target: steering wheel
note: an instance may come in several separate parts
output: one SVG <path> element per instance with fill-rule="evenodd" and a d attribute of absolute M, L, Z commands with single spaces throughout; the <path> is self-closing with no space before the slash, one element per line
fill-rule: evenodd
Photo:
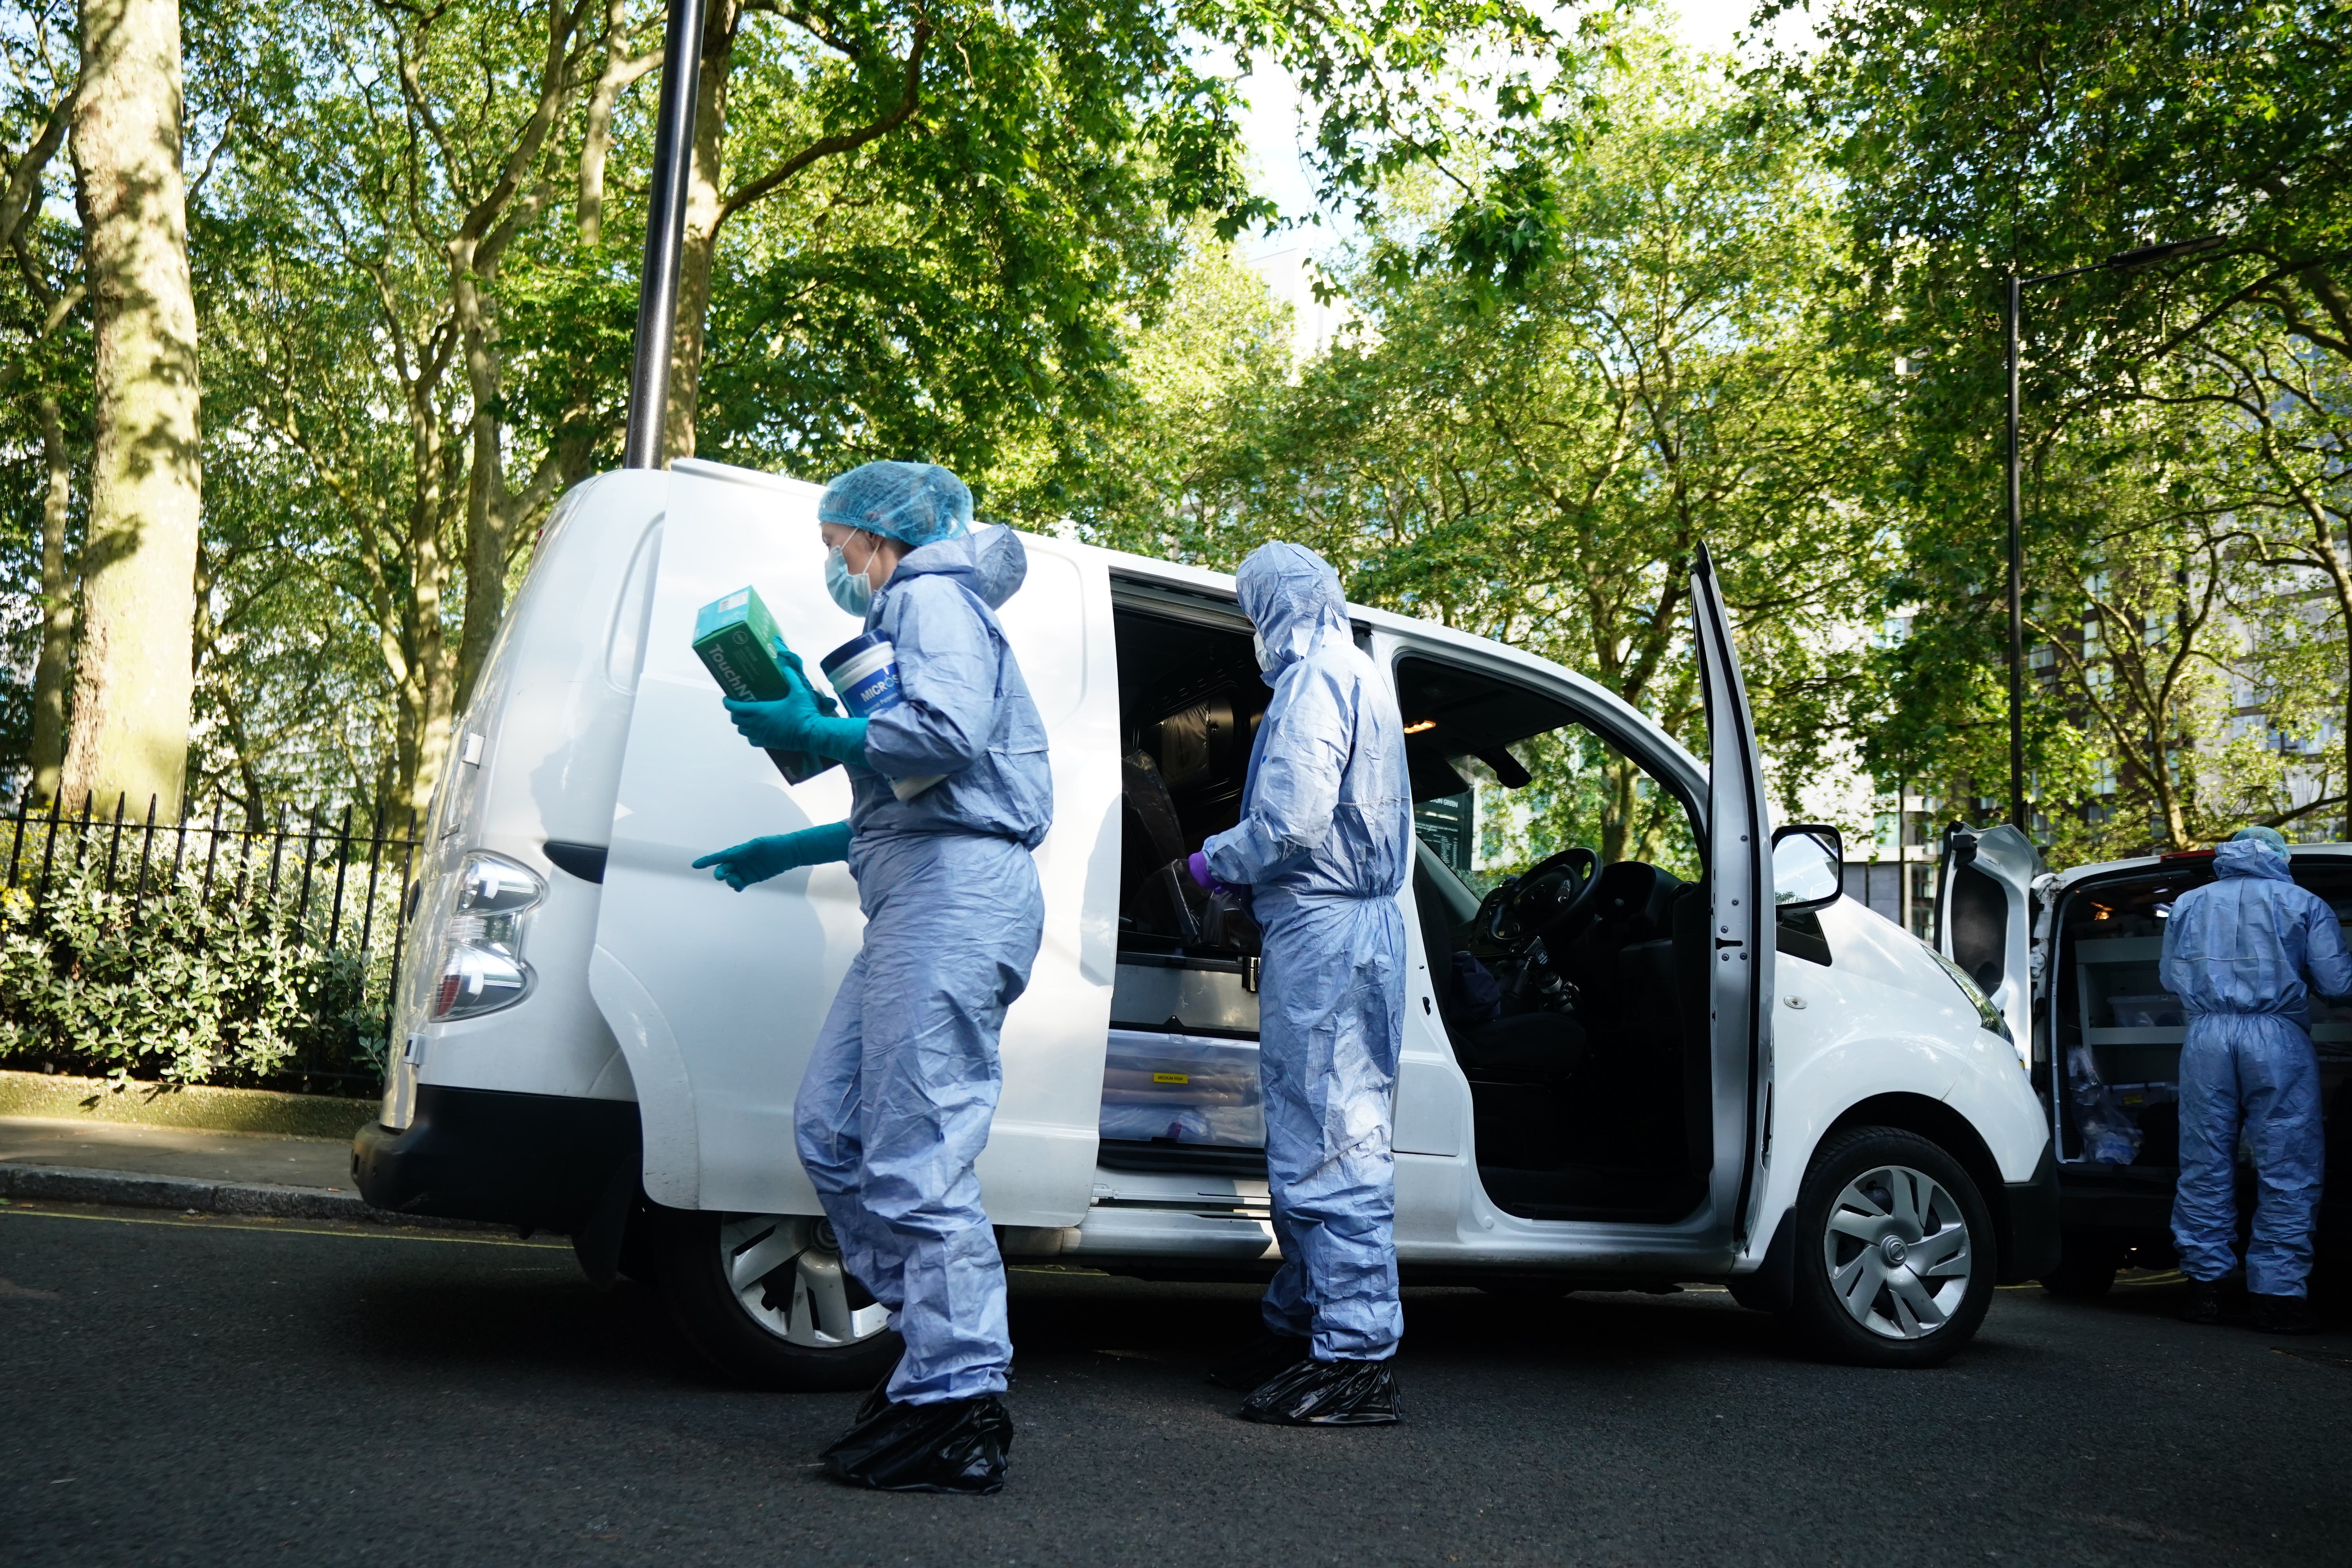
<path fill-rule="evenodd" d="M 1543 935 L 1565 926 L 1589 906 L 1597 893 L 1601 863 L 1596 850 L 1576 846 L 1544 858 L 1510 885 L 1496 890 L 1479 918 L 1480 933 L 1496 942 L 1517 952 Z"/>

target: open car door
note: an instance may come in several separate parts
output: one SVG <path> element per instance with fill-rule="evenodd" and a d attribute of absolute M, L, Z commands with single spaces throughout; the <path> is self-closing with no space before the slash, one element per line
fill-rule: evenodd
<path fill-rule="evenodd" d="M 1715 1162 L 1710 1184 L 1717 1215 L 1735 1222 L 1735 1245 L 1743 1248 L 1753 1232 L 1769 1146 L 1775 939 L 1770 862 L 1771 829 L 1752 721 L 1730 627 L 1709 554 L 1702 543 L 1691 576 L 1694 629 L 1709 739 L 1710 791 L 1706 862 L 1712 964 L 1711 996 Z"/>
<path fill-rule="evenodd" d="M 1983 829 L 1956 829 L 1946 836 L 1937 893 L 1938 949 L 1973 980 L 2006 1019 L 2021 1059 L 2031 1060 L 2032 964 L 2032 888 L 2045 868 L 2041 854 L 2016 826 L 2005 824 Z"/>
<path fill-rule="evenodd" d="M 816 1037 L 864 931 L 856 884 L 843 864 L 790 872 L 737 894 L 689 863 L 701 854 L 753 837 L 844 820 L 851 790 L 838 765 L 793 784 L 730 727 L 719 688 L 690 647 L 698 608 L 751 584 L 809 670 L 860 626 L 826 596 L 814 486 L 688 459 L 675 465 L 646 608 L 632 722 L 622 766 L 590 977 L 591 993 L 622 1046 L 639 1101 L 646 1194 L 668 1207 L 760 1214 L 820 1213 L 793 1142 L 792 1108 Z M 1056 823 L 1035 856 L 1047 913 L 1029 989 L 1009 1012 L 1002 1038 L 1003 1093 L 978 1172 L 991 1219 L 1003 1226 L 1074 1226 L 1090 1203 L 1113 966 L 1118 855 L 1117 700 L 1107 571 L 1089 550 L 1027 537 L 1028 577 L 998 614 L 1050 734 Z"/>

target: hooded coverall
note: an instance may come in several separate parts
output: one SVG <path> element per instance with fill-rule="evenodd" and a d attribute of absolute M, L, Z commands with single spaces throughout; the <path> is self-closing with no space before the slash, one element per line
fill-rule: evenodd
<path fill-rule="evenodd" d="M 2235 1163 L 2242 1130 L 2252 1154 L 2260 1188 L 2245 1264 L 2248 1289 L 2260 1296 L 2303 1296 L 2311 1264 L 2313 1227 L 2323 1179 L 2323 1134 L 2318 1066 L 2307 1028 L 2309 991 L 2334 997 L 2352 992 L 2352 967 L 2336 913 L 2326 901 L 2292 882 L 2286 855 L 2257 840 L 2223 843 L 2215 854 L 2216 882 L 2189 891 L 2175 901 L 2163 936 L 2161 983 L 2182 1001 L 2189 1019 L 2179 1066 L 2179 1173 L 2171 1226 L 2183 1269 L 2195 1280 L 2218 1280 L 2235 1265 Z"/>
<path fill-rule="evenodd" d="M 887 1388 L 892 1403 L 918 1405 L 1003 1393 L 1011 1358 L 1003 1268 L 974 1172 L 1002 1088 L 998 1041 L 1007 1008 L 1024 991 L 1042 936 L 1043 901 L 1031 851 L 1045 836 L 1053 812 L 1045 731 L 992 609 L 1016 590 L 1026 570 L 1021 542 L 1008 529 L 925 543 L 907 555 L 869 604 L 866 624 L 893 643 L 904 701 L 866 721 L 863 763 L 852 763 L 853 806 L 848 857 L 867 925 L 821 1032 L 795 1104 L 795 1142 L 854 1275 L 887 1307 L 907 1349 Z M 890 779 L 938 774 L 942 781 L 905 802 L 895 797 Z"/>
<path fill-rule="evenodd" d="M 1401 1042 L 1407 943 L 1396 899 L 1413 861 L 1411 803 L 1399 710 L 1372 661 L 1353 643 L 1336 573 L 1311 551 L 1277 542 L 1254 551 L 1237 573 L 1239 602 L 1258 630 L 1272 698 L 1253 744 L 1239 825 L 1207 840 L 1202 853 L 1219 881 L 1248 888 L 1263 935 L 1260 1060 L 1273 1218 L 1284 1261 L 1264 1297 L 1263 1318 L 1272 1332 L 1310 1340 L 1315 1360 L 1383 1360 L 1393 1354 L 1402 1329 L 1393 1243 L 1392 1095 Z"/>

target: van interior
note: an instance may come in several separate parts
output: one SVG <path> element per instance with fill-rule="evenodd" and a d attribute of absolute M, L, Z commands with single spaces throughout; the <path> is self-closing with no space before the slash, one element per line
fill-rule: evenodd
<path fill-rule="evenodd" d="M 1257 669 L 1249 623 L 1230 602 L 1122 584 L 1113 614 L 1118 662 L 1122 758 L 1122 847 L 1117 963 L 1100 1130 L 1102 1163 L 1113 1168 L 1263 1174 L 1265 1131 L 1256 1066 L 1258 930 L 1239 899 L 1201 891 L 1185 871 L 1184 861 L 1207 837 L 1236 825 L 1251 743 L 1270 694 Z"/>
<path fill-rule="evenodd" d="M 2162 867 L 2085 883 L 2070 889 L 2055 916 L 2054 1051 L 2035 1078 L 2045 1104 L 2053 1100 L 2061 1160 L 2089 1169 L 2104 1168 L 2125 1185 L 2143 1184 L 2170 1192 L 2179 1163 L 2179 1063 L 2188 1019 L 2158 977 L 2165 921 L 2179 896 L 2212 879 L 2210 854 L 2170 856 Z M 2320 1062 L 2327 1140 L 2334 1145 L 2352 1115 L 2352 1008 L 2314 996 L 2310 1027 Z M 2332 904 L 2339 920 L 2352 919 L 2352 863 L 2294 857 L 2294 879 Z M 1964 875 L 1954 885 L 1955 952 L 1968 967 L 1969 879 Z"/>
<path fill-rule="evenodd" d="M 1397 679 L 1417 819 L 1463 822 L 1460 837 L 1423 831 L 1414 878 L 1415 905 L 1445 1031 L 1473 1091 L 1477 1166 L 1490 1200 L 1507 1212 L 1535 1219 L 1675 1221 L 1698 1206 L 1713 1161 L 1706 910 L 1689 805 L 1562 702 L 1497 677 L 1414 657 L 1400 661 Z"/>
<path fill-rule="evenodd" d="M 1491 1201 L 1507 1212 L 1535 1219 L 1677 1220 L 1701 1202 L 1713 1161 L 1706 919 L 1691 805 L 1559 701 L 1500 678 L 1410 657 L 1397 669 L 1417 831 L 1414 902 L 1445 1032 L 1472 1089 L 1477 1166 Z M 1122 583 L 1115 602 L 1123 755 L 1122 855 L 1116 979 L 1100 1129 L 1102 1162 L 1110 1168 L 1263 1173 L 1264 1121 L 1256 1075 L 1258 929 L 1237 900 L 1201 893 L 1181 866 L 1204 839 L 1236 824 L 1252 742 L 1270 695 L 1256 668 L 1248 623 L 1228 601 Z"/>

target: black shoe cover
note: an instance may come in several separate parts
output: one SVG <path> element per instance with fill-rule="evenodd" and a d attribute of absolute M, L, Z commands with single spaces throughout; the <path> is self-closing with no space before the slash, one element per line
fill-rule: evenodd
<path fill-rule="evenodd" d="M 899 1363 L 894 1363 L 861 1402 L 853 1417 L 853 1428 L 862 1426 L 888 1410 L 890 1404 L 887 1391 Z"/>
<path fill-rule="evenodd" d="M 1002 1489 L 1013 1426 L 1000 1398 L 991 1394 L 971 1399 L 922 1404 L 885 1404 L 879 1414 L 857 1425 L 823 1454 L 825 1472 L 846 1483 L 886 1490 L 990 1494 Z"/>
<path fill-rule="evenodd" d="M 2212 1325 L 2220 1323 L 2222 1318 L 2221 1289 L 2219 1281 L 2203 1281 L 2191 1279 L 2189 1283 L 2188 1293 L 2178 1314 L 2181 1321 L 2200 1325 Z"/>
<path fill-rule="evenodd" d="M 1327 1362 L 1308 1360 L 1282 1372 L 1248 1395 L 1240 1413 L 1243 1418 L 1262 1423 L 1292 1426 L 1360 1426 L 1396 1424 L 1401 1418 L 1391 1362 L 1344 1360 Z"/>
<path fill-rule="evenodd" d="M 1244 1393 L 1255 1391 L 1276 1374 L 1308 1358 L 1311 1342 L 1303 1337 L 1268 1333 L 1212 1369 L 1206 1380 L 1215 1385 Z"/>
<path fill-rule="evenodd" d="M 2314 1319 L 2306 1298 L 2257 1294 L 2251 1294 L 2251 1326 L 2259 1332 L 2275 1335 L 2301 1335 L 2317 1331 L 2319 1326 Z"/>

